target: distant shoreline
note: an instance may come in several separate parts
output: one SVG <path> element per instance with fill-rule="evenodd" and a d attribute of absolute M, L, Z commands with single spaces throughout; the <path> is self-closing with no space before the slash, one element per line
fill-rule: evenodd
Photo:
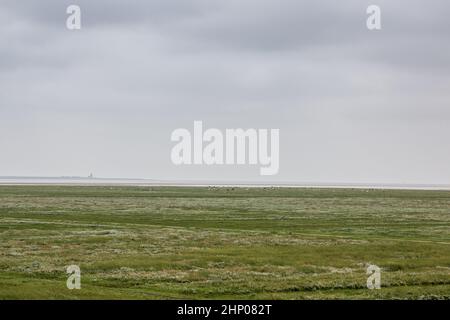
<path fill-rule="evenodd" d="M 216 181 L 178 181 L 162 180 L 140 179 L 102 178 L 64 177 L 0 177 L 0 186 L 55 185 L 80 186 L 153 186 L 207 187 L 244 187 L 248 188 L 267 187 L 294 188 L 326 188 L 371 189 L 419 190 L 441 190 L 443 191 L 450 190 L 450 185 L 416 184 L 381 184 L 359 183 L 306 183 L 284 182 L 238 182 Z"/>

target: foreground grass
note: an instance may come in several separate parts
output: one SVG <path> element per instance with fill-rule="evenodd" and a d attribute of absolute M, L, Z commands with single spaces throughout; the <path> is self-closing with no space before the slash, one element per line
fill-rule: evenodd
<path fill-rule="evenodd" d="M 366 298 L 390 299 L 450 298 L 450 191 L 359 190 L 351 189 L 238 188 L 138 187 L 1 186 L 0 191 L 0 299 L 173 299 L 177 298 L 212 299 L 220 298 L 269 299 Z M 382 268 L 382 290 L 367 290 L 365 270 L 368 264 L 375 264 Z M 82 272 L 82 290 L 67 290 L 65 268 L 72 264 L 80 265 Z"/>

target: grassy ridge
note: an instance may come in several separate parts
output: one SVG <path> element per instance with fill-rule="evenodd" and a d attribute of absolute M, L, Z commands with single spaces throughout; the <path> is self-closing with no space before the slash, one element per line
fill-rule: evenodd
<path fill-rule="evenodd" d="M 315 298 L 450 298 L 450 191 L 273 188 L 109 187 L 41 186 L 0 186 L 0 298 L 111 298 L 156 299 L 179 298 L 257 298 L 292 299 Z M 365 269 L 369 263 L 382 267 L 382 290 L 367 290 Z M 67 290 L 65 268 L 69 264 L 78 264 L 82 271 L 82 290 Z"/>

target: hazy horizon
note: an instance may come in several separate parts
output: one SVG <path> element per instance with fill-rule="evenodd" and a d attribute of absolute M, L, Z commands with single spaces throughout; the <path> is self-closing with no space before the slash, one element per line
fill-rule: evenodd
<path fill-rule="evenodd" d="M 342 181 L 326 182 L 302 181 L 272 181 L 268 180 L 264 181 L 248 180 L 214 180 L 210 179 L 202 180 L 154 179 L 144 178 L 126 178 L 104 177 L 74 176 L 35 177 L 17 176 L 0 176 L 0 185 L 76 185 L 83 186 L 87 185 L 100 186 L 135 186 L 139 187 L 152 186 L 198 186 L 249 187 L 286 187 L 315 188 L 345 188 L 378 189 L 393 189 L 416 190 L 450 190 L 450 184 L 415 184 L 393 183 L 377 183 L 365 182 L 355 183 Z"/>

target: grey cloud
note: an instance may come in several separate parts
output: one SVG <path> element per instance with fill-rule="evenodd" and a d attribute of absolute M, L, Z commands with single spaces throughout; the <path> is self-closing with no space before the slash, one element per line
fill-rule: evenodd
<path fill-rule="evenodd" d="M 6 155 L 0 159 L 0 175 L 74 175 L 92 171 L 97 175 L 160 178 L 236 179 L 257 180 L 257 169 L 174 168 L 169 161 L 171 131 L 181 126 L 190 127 L 193 120 L 203 120 L 207 126 L 223 128 L 238 127 L 280 128 L 283 148 L 279 180 L 319 181 L 428 182 L 442 183 L 450 178 L 450 170 L 443 164 L 450 162 L 450 152 L 444 137 L 449 136 L 450 106 L 450 72 L 449 21 L 445 15 L 450 5 L 445 1 L 377 1 L 382 9 L 383 29 L 373 33 L 365 28 L 365 9 L 372 1 L 227 0 L 89 1 L 15 1 L 5 0 L 0 5 L 0 82 L 0 147 Z M 74 2 L 82 7 L 83 30 L 72 32 L 65 29 L 65 7 Z M 388 156 L 392 161 L 381 161 Z"/>

